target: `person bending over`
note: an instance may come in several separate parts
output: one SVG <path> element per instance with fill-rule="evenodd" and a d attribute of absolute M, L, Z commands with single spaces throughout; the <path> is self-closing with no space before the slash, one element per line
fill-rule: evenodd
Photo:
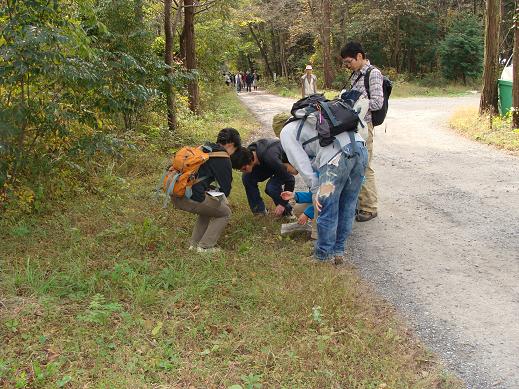
<path fill-rule="evenodd" d="M 267 211 L 258 187 L 258 183 L 268 180 L 265 191 L 272 199 L 275 203 L 276 207 L 274 212 L 276 216 L 290 216 L 292 213 L 292 208 L 288 201 L 281 198 L 281 192 L 286 191 L 293 191 L 295 186 L 295 179 L 293 175 L 298 173 L 288 164 L 286 156 L 281 146 L 279 139 L 261 139 L 249 145 L 247 148 L 241 148 L 232 158 L 233 168 L 242 171 L 242 181 L 245 188 L 249 205 L 253 214 L 266 214 Z"/>

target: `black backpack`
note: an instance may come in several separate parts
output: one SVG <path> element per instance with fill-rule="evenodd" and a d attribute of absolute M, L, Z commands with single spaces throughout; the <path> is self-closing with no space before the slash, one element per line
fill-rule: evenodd
<path fill-rule="evenodd" d="M 382 108 L 376 111 L 371 111 L 372 117 L 372 124 L 375 126 L 379 125 L 383 123 L 387 114 L 388 108 L 388 100 L 391 94 L 392 90 L 392 83 L 387 76 L 383 76 L 383 83 L 382 85 L 384 102 L 383 103 Z M 369 99 L 370 99 L 369 80 L 370 74 L 374 66 L 369 66 L 364 77 L 364 85 Z"/>
<path fill-rule="evenodd" d="M 356 131 L 359 120 L 358 114 L 353 109 L 351 104 L 344 100 L 340 99 L 328 100 L 321 94 L 315 94 L 302 99 L 294 103 L 290 113 L 294 116 L 288 120 L 284 125 L 296 120 L 301 120 L 297 132 L 297 140 L 299 140 L 302 129 L 308 116 L 313 113 L 318 112 L 316 128 L 318 136 L 310 139 L 302 144 L 305 145 L 318 139 L 321 147 L 327 146 L 334 142 L 335 136 L 344 132 L 352 132 Z M 303 109 L 305 112 L 303 117 L 296 117 L 296 111 Z"/>

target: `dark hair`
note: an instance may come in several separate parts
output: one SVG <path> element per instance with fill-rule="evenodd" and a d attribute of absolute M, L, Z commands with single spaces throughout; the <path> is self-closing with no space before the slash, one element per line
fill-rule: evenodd
<path fill-rule="evenodd" d="M 241 138 L 239 133 L 236 129 L 232 128 L 224 128 L 218 133 L 216 142 L 222 145 L 233 143 L 237 148 L 241 147 Z"/>
<path fill-rule="evenodd" d="M 239 147 L 231 156 L 231 161 L 233 170 L 234 169 L 240 170 L 243 166 L 248 165 L 253 161 L 253 156 L 252 152 L 248 149 L 244 147 Z"/>
<path fill-rule="evenodd" d="M 365 53 L 360 43 L 351 41 L 346 44 L 341 50 L 340 54 L 342 59 L 347 58 L 356 58 L 358 53 L 362 54 L 362 58 L 365 59 Z"/>

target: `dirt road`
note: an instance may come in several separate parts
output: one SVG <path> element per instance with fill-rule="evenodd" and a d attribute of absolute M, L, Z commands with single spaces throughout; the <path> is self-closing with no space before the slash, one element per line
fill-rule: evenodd
<path fill-rule="evenodd" d="M 461 137 L 447 128 L 446 123 L 450 114 L 457 106 L 478 105 L 477 96 L 452 98 L 424 98 L 392 99 L 386 124 L 376 129 L 374 162 L 379 194 L 379 217 L 367 223 L 357 223 L 348 245 L 349 257 L 362 275 L 377 291 L 398 308 L 418 334 L 470 388 L 519 388 L 519 158 Z M 290 109 L 292 100 L 259 93 L 240 94 L 241 99 L 266 127 L 262 135 L 273 136 L 269 130 L 273 114 Z"/>

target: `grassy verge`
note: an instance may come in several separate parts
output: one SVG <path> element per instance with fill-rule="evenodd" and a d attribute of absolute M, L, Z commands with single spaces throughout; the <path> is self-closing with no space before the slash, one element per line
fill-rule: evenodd
<path fill-rule="evenodd" d="M 491 119 L 489 116 L 480 116 L 477 108 L 471 107 L 465 107 L 457 110 L 450 119 L 449 123 L 451 127 L 466 136 L 481 142 L 514 152 L 519 152 L 519 129 L 512 129 L 511 124 L 511 117 L 503 118 L 497 115 Z"/>
<path fill-rule="evenodd" d="M 391 98 L 402 98 L 426 96 L 434 97 L 443 96 L 459 96 L 473 93 L 474 86 L 452 83 L 440 86 L 426 86 L 416 82 L 404 81 L 394 81 Z M 297 99 L 301 98 L 301 91 L 299 87 L 292 85 L 280 85 L 266 84 L 265 89 L 270 93 L 285 97 Z M 326 97 L 330 99 L 338 96 L 339 90 L 325 90 L 324 92 Z"/>
<path fill-rule="evenodd" d="M 230 200 L 234 213 L 222 241 L 223 253 L 211 257 L 187 251 L 186 246 L 194 221 L 192 216 L 172 208 L 164 209 L 155 201 L 152 190 L 156 183 L 163 157 L 152 148 L 141 152 L 118 169 L 108 169 L 100 190 L 35 217 L 0 221 L 2 251 L 0 255 L 0 387 L 88 387 L 103 388 L 178 387 L 228 387 L 236 384 L 244 388 L 277 387 L 314 388 L 460 388 L 460 384 L 442 370 L 434 357 L 417 342 L 395 317 L 392 311 L 365 288 L 353 270 L 313 266 L 305 260 L 309 250 L 303 241 L 278 238 L 279 220 L 252 218 L 246 204 L 244 191 L 237 175 Z M 255 126 L 232 92 L 217 98 L 226 100 L 225 111 L 217 109 L 213 117 L 218 124 L 206 123 L 207 136 L 213 137 L 222 125 L 231 124 L 247 133 Z"/>

